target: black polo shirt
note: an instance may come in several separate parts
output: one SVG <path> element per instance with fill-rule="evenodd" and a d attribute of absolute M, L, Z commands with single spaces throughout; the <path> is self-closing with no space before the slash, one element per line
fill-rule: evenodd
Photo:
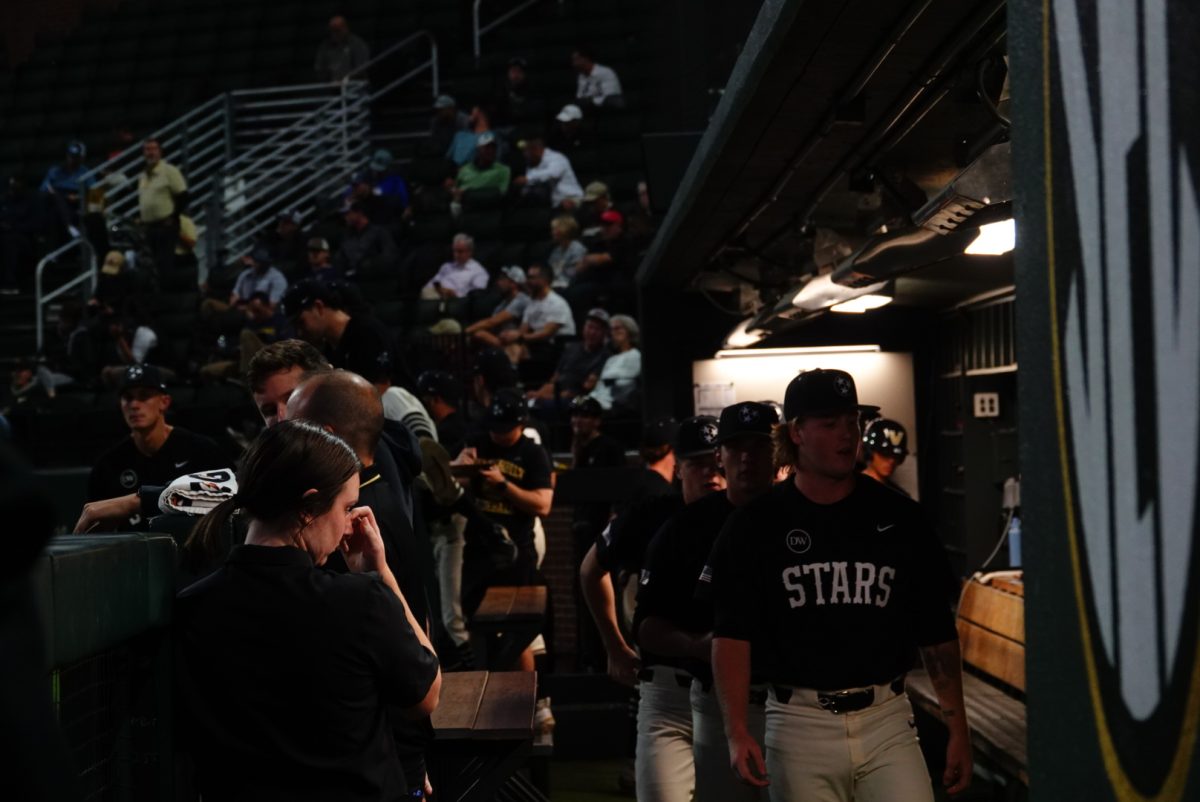
<path fill-rule="evenodd" d="M 481 461 L 493 462 L 507 480 L 523 490 L 551 489 L 551 464 L 545 449 L 524 435 L 512 446 L 497 445 L 487 434 L 470 442 L 476 449 L 477 458 Z M 504 495 L 482 480 L 477 480 L 473 487 L 478 508 L 489 518 L 505 527 L 519 548 L 533 550 L 534 515 L 518 510 Z"/>
<path fill-rule="evenodd" d="M 212 439 L 175 425 L 158 451 L 148 456 L 139 452 L 130 435 L 99 457 L 93 466 L 88 483 L 88 502 L 124 496 L 136 492 L 143 485 L 167 485 L 182 475 L 233 466 L 234 461 L 226 456 Z M 139 514 L 128 520 L 128 526 L 140 526 L 142 519 Z"/>
<path fill-rule="evenodd" d="M 625 449 L 621 443 L 613 438 L 601 433 L 592 439 L 579 450 L 574 461 L 573 469 L 605 468 L 622 467 L 626 465 Z M 612 504 L 605 502 L 583 502 L 574 505 L 574 524 L 591 527 L 589 537 L 593 537 L 607 523 L 612 511 Z"/>
<path fill-rule="evenodd" d="M 307 553 L 293 547 L 236 546 L 222 568 L 178 594 L 174 626 L 179 723 L 178 732 L 195 759 L 197 786 L 206 800 L 401 800 L 407 786 L 390 732 L 387 705 L 408 708 L 422 701 L 437 673 L 437 658 L 420 645 L 395 594 L 373 574 L 337 574 L 314 566 Z"/>

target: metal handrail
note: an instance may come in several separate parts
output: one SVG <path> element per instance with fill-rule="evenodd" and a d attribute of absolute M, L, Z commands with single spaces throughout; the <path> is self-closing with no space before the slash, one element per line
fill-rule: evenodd
<path fill-rule="evenodd" d="M 481 41 L 483 34 L 490 32 L 511 18 L 532 5 L 536 4 L 539 0 L 526 0 L 514 8 L 506 12 L 485 26 L 480 26 L 480 11 L 483 0 L 474 0 L 472 9 L 473 29 L 473 47 L 474 57 L 477 65 L 481 57 Z M 561 6 L 563 0 L 558 0 Z"/>
<path fill-rule="evenodd" d="M 424 29 L 416 32 L 383 50 L 376 56 L 364 64 L 350 71 L 343 80 L 347 80 L 359 73 L 367 70 L 387 56 L 402 49 L 412 42 L 423 38 L 428 40 L 430 47 L 430 58 L 427 63 L 431 66 L 432 90 L 432 96 L 436 98 L 440 93 L 440 87 L 438 57 L 438 48 L 436 37 L 429 31 Z M 426 65 L 421 65 L 422 70 Z"/>
<path fill-rule="evenodd" d="M 44 306 L 77 286 L 90 278 L 91 292 L 95 292 L 97 281 L 97 271 L 95 251 L 87 239 L 77 238 L 61 246 L 43 257 L 37 264 L 35 271 L 35 302 L 36 348 L 38 353 L 42 353 L 44 346 Z M 46 266 L 77 246 L 87 256 L 87 269 L 50 293 L 43 295 L 43 276 Z"/>

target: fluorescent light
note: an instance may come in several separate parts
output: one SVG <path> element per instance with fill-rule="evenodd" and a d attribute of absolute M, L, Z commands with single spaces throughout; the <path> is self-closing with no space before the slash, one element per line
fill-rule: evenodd
<path fill-rule="evenodd" d="M 835 305 L 830 308 L 830 312 L 860 314 L 866 311 L 879 308 L 892 302 L 893 297 L 885 295 L 867 294 Z"/>
<path fill-rule="evenodd" d="M 1009 219 L 984 225 L 979 228 L 979 235 L 963 252 L 972 255 L 1000 255 L 1013 250 L 1015 246 L 1015 221 L 1011 218 Z"/>
<path fill-rule="evenodd" d="M 814 355 L 856 353 L 876 353 L 881 351 L 881 347 L 876 344 L 871 345 L 844 345 L 809 347 L 795 347 L 737 350 L 721 350 L 716 353 L 716 358 L 728 358 L 782 356 Z"/>
<path fill-rule="evenodd" d="M 887 282 L 881 282 L 864 287 L 849 287 L 836 284 L 832 279 L 832 274 L 825 274 L 814 278 L 804 284 L 792 299 L 792 305 L 808 312 L 817 312 L 835 305 L 869 294 L 877 294 L 886 287 Z"/>
<path fill-rule="evenodd" d="M 750 317 L 738 324 L 726 338 L 723 344 L 723 348 L 731 349 L 746 348 L 754 345 L 766 337 L 767 332 L 757 328 L 750 330 L 746 329 L 755 318 Z"/>

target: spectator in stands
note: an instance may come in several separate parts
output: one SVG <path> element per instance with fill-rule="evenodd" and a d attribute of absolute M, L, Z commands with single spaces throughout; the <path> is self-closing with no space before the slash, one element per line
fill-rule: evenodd
<path fill-rule="evenodd" d="M 582 197 L 583 193 L 569 161 L 563 154 L 547 148 L 540 136 L 527 140 L 524 147 L 527 166 L 525 175 L 512 179 L 515 185 L 522 187 L 524 195 L 547 199 L 550 206 L 570 210 L 577 206 Z"/>
<path fill-rule="evenodd" d="M 303 217 L 299 210 L 292 209 L 281 212 L 276 219 L 276 224 L 272 231 L 268 233 L 263 242 L 270 254 L 270 261 L 285 275 L 292 276 L 306 263 L 305 254 L 305 235 L 302 229 Z"/>
<path fill-rule="evenodd" d="M 641 356 L 638 344 L 640 330 L 635 320 L 627 315 L 614 315 L 611 319 L 611 339 L 614 353 L 605 361 L 592 395 L 606 411 L 615 410 L 630 412 L 637 410 L 637 396 L 640 389 L 641 365 Z"/>
<path fill-rule="evenodd" d="M 257 352 L 267 345 L 290 336 L 290 329 L 278 303 L 272 303 L 266 292 L 259 291 L 252 294 L 244 304 L 245 317 L 238 335 L 237 359 L 219 359 L 202 366 L 200 370 L 201 380 L 214 381 L 243 375 L 248 371 L 250 361 Z"/>
<path fill-rule="evenodd" d="M 495 133 L 488 131 L 478 135 L 473 159 L 459 168 L 452 190 L 453 200 L 460 201 L 464 192 L 485 189 L 496 189 L 502 194 L 507 194 L 511 180 L 511 168 L 497 160 L 498 148 Z"/>
<path fill-rule="evenodd" d="M 374 152 L 365 171 L 356 176 L 347 192 L 347 197 L 352 201 L 361 201 L 377 212 L 381 220 L 396 220 L 408 206 L 410 201 L 409 187 L 403 176 L 391 168 L 395 159 L 390 151 L 381 148 Z"/>
<path fill-rule="evenodd" d="M 371 507 L 358 506 L 361 464 L 351 446 L 320 427 L 304 421 L 286 421 L 265 431 L 252 445 L 237 476 L 239 493 L 203 517 L 188 542 L 190 550 L 218 552 L 221 532 L 237 509 L 249 523 L 244 545 L 235 546 L 222 569 L 179 594 L 174 623 L 177 639 L 176 680 L 185 745 L 195 759 L 197 788 L 206 800 L 237 797 L 309 799 L 353 789 L 364 799 L 407 799 L 410 786 L 424 781 L 407 778 L 391 730 L 392 708 L 413 719 L 429 716 L 438 704 L 441 676 L 434 651 L 388 563 L 387 549 Z M 333 553 L 341 551 L 351 574 L 320 570 Z"/>
<path fill-rule="evenodd" d="M 525 114 L 536 97 L 528 73 L 528 64 L 525 58 L 514 56 L 509 59 L 504 77 L 494 93 L 496 124 L 511 125 L 516 118 Z"/>
<path fill-rule="evenodd" d="M 230 466 L 231 462 L 211 439 L 166 422 L 165 415 L 171 403 L 162 373 L 153 366 L 136 364 L 123 369 L 119 383 L 120 409 L 130 435 L 100 457 L 92 467 L 88 488 L 88 502 L 128 495 L 144 484 L 165 485 L 180 475 Z M 140 514 L 135 514 L 126 523 L 135 528 L 142 523 Z"/>
<path fill-rule="evenodd" d="M 435 300 L 465 297 L 471 290 L 487 288 L 489 278 L 486 269 L 473 258 L 474 248 L 474 240 L 469 234 L 459 233 L 453 238 L 452 245 L 453 258 L 442 265 L 436 274 L 421 290 L 421 298 L 429 300 Z"/>
<path fill-rule="evenodd" d="M 307 245 L 307 262 L 309 269 L 309 277 L 322 281 L 336 281 L 340 279 L 340 275 L 331 262 L 330 246 L 326 239 L 318 237 L 308 239 Z"/>
<path fill-rule="evenodd" d="M 457 133 L 468 129 L 470 121 L 466 113 L 459 111 L 456 100 L 451 95 L 440 95 L 434 101 L 434 112 L 430 127 L 430 136 L 431 148 L 434 153 L 443 154 L 449 149 L 451 142 Z"/>
<path fill-rule="evenodd" d="M 55 209 L 64 226 L 73 238 L 80 237 L 79 225 L 82 193 L 90 189 L 95 180 L 87 176 L 88 170 L 82 163 L 87 151 L 84 144 L 76 139 L 67 144 L 64 162 L 50 167 L 40 187 L 40 191 L 47 194 L 52 200 Z"/>
<path fill-rule="evenodd" d="M 502 298 L 490 317 L 471 323 L 464 332 L 471 337 L 472 341 L 493 348 L 502 348 L 503 344 L 500 337 L 504 332 L 518 328 L 522 320 L 524 311 L 530 302 L 530 297 L 524 292 L 525 278 L 525 271 L 517 265 L 501 268 L 496 279 L 496 285 L 502 294 Z"/>
<path fill-rule="evenodd" d="M 468 163 L 474 158 L 477 145 L 480 138 L 486 133 L 493 133 L 492 141 L 498 149 L 502 147 L 504 143 L 496 140 L 492 129 L 490 112 L 481 105 L 475 105 L 468 118 L 468 127 L 455 133 L 447 149 L 445 157 L 459 167 Z M 502 157 L 504 153 L 497 154 Z"/>
<path fill-rule="evenodd" d="M 553 128 L 548 138 L 548 146 L 562 153 L 570 158 L 579 150 L 592 147 L 594 144 L 588 130 L 583 127 L 583 113 L 579 106 L 574 104 L 568 104 L 563 107 L 555 118 L 557 124 Z"/>
<path fill-rule="evenodd" d="M 565 288 L 572 283 L 583 265 L 583 260 L 587 253 L 587 249 L 579 240 L 579 226 L 574 217 L 570 215 L 562 215 L 553 219 L 550 225 L 550 231 L 554 246 L 546 261 L 553 272 L 554 278 L 552 284 L 553 288 Z"/>
<path fill-rule="evenodd" d="M 536 390 L 527 393 L 527 397 L 534 402 L 534 408 L 550 415 L 572 400 L 591 392 L 597 383 L 599 375 L 611 353 L 607 346 L 610 324 L 610 316 L 604 309 L 594 308 L 587 313 L 581 340 L 566 345 L 553 374 L 548 381 Z"/>
<path fill-rule="evenodd" d="M 345 18 L 339 15 L 331 18 L 328 24 L 329 36 L 318 46 L 314 64 L 314 70 L 319 81 L 336 82 L 341 81 L 354 71 L 366 64 L 370 59 L 369 47 L 364 40 L 352 33 Z"/>
<path fill-rule="evenodd" d="M 217 328 L 222 329 L 240 327 L 249 314 L 247 304 L 250 298 L 259 293 L 265 293 L 269 304 L 268 315 L 273 314 L 275 306 L 281 301 L 288 285 L 285 276 L 272 265 L 270 251 L 264 246 L 257 246 L 248 254 L 242 257 L 244 268 L 238 275 L 227 303 L 214 298 L 205 299 L 200 306 L 201 317 L 215 319 Z"/>
<path fill-rule="evenodd" d="M 451 374 L 445 371 L 432 370 L 422 373 L 417 380 L 417 390 L 422 402 L 435 422 L 438 441 L 451 457 L 455 457 L 463 447 L 467 430 L 466 420 L 458 408 L 461 390 Z"/>
<path fill-rule="evenodd" d="M 173 269 L 175 248 L 179 237 L 179 217 L 185 210 L 187 199 L 187 184 L 181 172 L 174 166 L 164 160 L 161 145 L 157 140 L 149 139 L 143 143 L 144 167 L 138 178 L 138 190 L 140 219 L 145 231 L 155 268 L 160 274 Z"/>
<path fill-rule="evenodd" d="M 611 196 L 607 185 L 602 182 L 595 181 L 588 184 L 585 190 L 583 200 L 578 213 L 578 218 L 583 238 L 588 241 L 599 237 L 602 231 L 602 226 L 600 218 L 603 213 L 612 207 Z"/>
<path fill-rule="evenodd" d="M 61 345 L 61 356 L 56 365 L 60 371 L 70 375 L 77 384 L 91 385 L 98 378 L 99 368 L 93 334 L 84 318 L 84 310 L 78 302 L 72 299 L 64 303 L 60 311 L 56 329 Z"/>
<path fill-rule="evenodd" d="M 15 175 L 7 180 L 5 195 L 0 200 L 0 295 L 14 295 L 19 293 L 19 280 L 32 271 L 34 260 L 34 238 L 40 225 L 37 202 L 23 180 Z"/>
<path fill-rule="evenodd" d="M 605 284 L 619 278 L 631 278 L 635 268 L 636 254 L 633 243 L 625 236 L 623 215 L 615 209 L 609 209 L 601 215 L 602 230 L 600 239 L 589 246 L 589 253 L 583 258 L 581 266 L 581 276 L 577 276 L 575 284 L 583 283 Z"/>
<path fill-rule="evenodd" d="M 587 468 L 621 467 L 626 464 L 625 449 L 618 441 L 602 432 L 603 408 L 594 398 L 584 395 L 576 398 L 570 403 L 572 469 Z M 595 527 L 579 552 L 583 553 L 608 520 L 609 515 L 605 514 L 594 518 Z M 603 504 L 604 509 L 610 511 L 610 505 Z"/>
<path fill-rule="evenodd" d="M 615 108 L 623 108 L 625 104 L 620 81 L 614 70 L 607 66 L 596 63 L 592 52 L 587 47 L 577 47 L 571 57 L 572 67 L 578 72 L 576 98 L 582 103 L 596 107 Z"/>
<path fill-rule="evenodd" d="M 515 388 L 518 384 L 519 377 L 516 368 L 503 350 L 486 348 L 478 352 L 472 367 L 472 398 L 482 409 L 487 409 L 496 393 L 501 390 Z"/>
<path fill-rule="evenodd" d="M 527 284 L 530 296 L 530 300 L 524 311 L 521 324 L 517 329 L 504 332 L 499 336 L 511 358 L 516 353 L 517 361 L 549 357 L 553 345 L 558 338 L 575 335 L 576 330 L 572 312 L 566 300 L 551 288 L 550 283 L 552 276 L 548 268 L 543 265 L 534 263 L 527 271 Z"/>
<path fill-rule="evenodd" d="M 288 420 L 307 420 L 322 427 L 351 446 L 360 463 L 358 506 L 372 509 L 385 549 L 385 560 L 411 610 L 413 618 L 423 629 L 428 630 L 430 616 L 424 554 L 410 521 L 394 497 L 402 488 L 391 486 L 386 467 L 376 464 L 375 457 L 381 442 L 385 423 L 386 397 L 383 402 L 373 386 L 358 375 L 341 370 L 315 374 L 305 379 L 294 391 L 288 402 Z M 400 708 L 388 716 L 407 785 L 404 798 L 423 798 L 426 787 L 425 751 L 434 732 L 428 720 L 410 721 Z M 414 398 L 416 409 L 428 420 L 421 405 Z"/>
<path fill-rule="evenodd" d="M 33 405 L 42 400 L 56 398 L 58 387 L 71 384 L 73 380 L 69 376 L 52 372 L 45 364 L 36 364 L 34 360 L 22 358 L 17 361 L 12 370 L 9 385 L 0 404 L 0 411 L 7 415 L 15 406 Z"/>
<path fill-rule="evenodd" d="M 647 182 L 643 180 L 637 183 L 637 204 L 625 216 L 625 226 L 626 232 L 635 249 L 640 250 L 647 248 L 654 237 L 657 226 L 657 219 L 652 208 Z"/>
<path fill-rule="evenodd" d="M 133 276 L 126 268 L 126 257 L 119 251 L 111 250 L 106 255 L 99 271 L 95 293 L 88 303 L 89 307 L 108 315 L 128 312 L 127 303 L 133 296 Z"/>
<path fill-rule="evenodd" d="M 371 222 L 369 208 L 365 204 L 355 201 L 344 214 L 346 233 L 333 262 L 343 276 L 350 279 L 371 274 L 384 274 L 396 264 L 398 255 L 395 243 L 390 233 L 382 226 Z"/>
<path fill-rule="evenodd" d="M 157 333 L 145 322 L 140 322 L 126 318 L 119 314 L 114 314 L 101 317 L 101 326 L 107 337 L 100 356 L 101 362 L 104 366 L 101 371 L 101 378 L 105 385 L 111 387 L 118 386 L 128 367 L 144 366 L 153 349 L 158 345 L 159 339 Z"/>
<path fill-rule="evenodd" d="M 285 313 L 303 338 L 311 343 L 324 347 L 333 366 L 351 371 L 374 383 L 390 383 L 394 380 L 403 386 L 410 383 L 390 333 L 384 325 L 354 304 L 346 286 L 307 279 L 289 288 L 284 300 Z"/>

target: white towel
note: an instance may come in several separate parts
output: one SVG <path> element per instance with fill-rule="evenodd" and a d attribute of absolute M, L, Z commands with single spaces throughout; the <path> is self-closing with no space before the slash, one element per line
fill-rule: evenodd
<path fill-rule="evenodd" d="M 183 513 L 197 516 L 206 514 L 219 504 L 233 497 L 239 488 L 232 469 L 219 469 L 211 471 L 189 474 L 179 477 L 164 489 L 160 495 L 158 505 L 163 513 Z"/>

